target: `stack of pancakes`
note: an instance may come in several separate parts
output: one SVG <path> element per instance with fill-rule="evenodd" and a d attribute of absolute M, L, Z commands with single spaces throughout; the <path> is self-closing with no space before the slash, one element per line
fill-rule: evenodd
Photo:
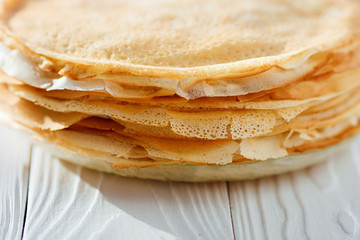
<path fill-rule="evenodd" d="M 31 0 L 4 0 L 1 7 L 0 44 L 0 94 L 1 108 L 17 122 L 43 139 L 63 150 L 55 152 L 65 159 L 93 168 L 126 176 L 135 176 L 145 178 L 196 181 L 246 179 L 302 168 L 326 158 L 336 144 L 358 132 L 360 125 L 360 1 L 308 0 L 303 1 L 269 0 L 260 1 L 200 0 L 113 1 Z"/>

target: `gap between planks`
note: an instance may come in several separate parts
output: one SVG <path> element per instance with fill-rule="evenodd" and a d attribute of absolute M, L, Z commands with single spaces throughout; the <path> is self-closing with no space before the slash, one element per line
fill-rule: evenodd
<path fill-rule="evenodd" d="M 21 235 L 21 239 L 23 239 L 25 229 L 27 213 L 29 191 L 30 181 L 31 166 L 32 158 L 33 143 L 30 144 L 29 159 L 29 165 L 28 172 L 27 185 L 26 194 L 25 207 L 24 212 L 23 225 Z"/>

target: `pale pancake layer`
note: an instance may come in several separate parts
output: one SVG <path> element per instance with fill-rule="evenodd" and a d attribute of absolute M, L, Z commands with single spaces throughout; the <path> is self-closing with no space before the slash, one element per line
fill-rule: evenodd
<path fill-rule="evenodd" d="M 21 86 L 13 85 L 9 87 L 15 94 L 21 97 L 34 102 L 38 105 L 59 112 L 77 112 L 89 115 L 98 116 L 105 116 L 114 120 L 127 127 L 127 131 L 139 134 L 162 137 L 179 138 L 224 139 L 230 138 L 236 139 L 260 136 L 287 131 L 294 128 L 305 128 L 313 126 L 313 124 L 326 121 L 357 107 L 360 98 L 359 89 L 356 88 L 351 91 L 347 91 L 335 97 L 321 101 L 316 101 L 294 107 L 281 108 L 272 110 L 265 110 L 257 109 L 249 110 L 245 109 L 231 110 L 218 110 L 212 111 L 208 109 L 194 112 L 186 112 L 170 110 L 165 108 L 140 105 L 122 104 L 117 104 L 113 102 L 109 102 L 86 100 L 72 100 L 53 98 L 46 96 L 42 96 L 32 88 Z"/>
<path fill-rule="evenodd" d="M 291 152 L 304 152 L 314 148 L 318 145 L 324 147 L 327 142 L 331 143 L 345 132 L 352 131 L 353 127 L 357 129 L 357 121 L 359 117 L 360 104 L 356 104 L 337 114 L 326 114 L 326 111 L 305 116 L 305 123 L 310 122 L 312 127 L 299 125 L 298 127 L 261 137 L 246 137 L 240 141 L 228 140 L 215 140 L 175 139 L 151 137 L 126 132 L 123 126 L 109 119 L 96 118 L 80 121 L 86 117 L 73 112 L 67 113 L 53 112 L 49 114 L 48 110 L 17 97 L 13 96 L 14 100 L 8 103 L 10 109 L 16 109 L 12 113 L 17 121 L 25 126 L 30 128 L 41 136 L 57 144 L 73 150 L 77 148 L 103 152 L 112 156 L 126 159 L 144 164 L 148 161 L 160 161 L 152 164 L 165 164 L 173 161 L 177 162 L 211 164 L 227 164 L 233 162 L 255 160 L 265 160 L 287 156 Z M 326 119 L 316 120 L 316 115 L 325 115 Z M 9 99 L 5 94 L 1 94 L 5 99 Z M 27 113 L 24 109 L 33 113 Z M 141 163 L 142 159 L 146 161 Z"/>
<path fill-rule="evenodd" d="M 69 151 L 103 163 L 103 170 L 123 173 L 132 169 L 168 169 L 167 166 L 185 166 L 206 167 L 267 162 L 330 147 L 360 131 L 360 16 L 360 2 L 356 0 L 305 0 L 300 2 L 283 0 L 239 1 L 226 0 L 174 1 L 161 0 L 149 1 L 129 1 L 13 0 L 4 0 L 0 5 L 0 107 L 17 122 L 37 136 Z M 308 166 L 308 161 L 298 166 Z M 93 162 L 90 167 L 99 166 Z"/>
<path fill-rule="evenodd" d="M 136 78 L 150 85 L 174 86 L 170 79 L 176 80 L 175 85 L 180 87 L 177 93 L 181 94 L 200 79 L 226 79 L 230 77 L 244 77 L 263 73 L 267 75 L 266 80 L 254 81 L 256 85 L 249 84 L 239 88 L 233 88 L 247 80 L 221 82 L 215 89 L 204 82 L 183 96 L 188 98 L 195 98 L 201 96 L 240 95 L 251 92 L 257 92 L 260 87 L 269 89 L 289 83 L 314 71 L 329 58 L 334 62 L 342 49 L 357 45 L 359 38 L 358 26 L 359 20 L 357 15 L 360 3 L 356 0 L 338 1 L 329 0 L 316 2 L 308 0 L 299 4 L 290 1 L 283 4 L 270 0 L 258 2 L 250 1 L 199 1 L 195 3 L 187 1 L 177 1 L 170 3 L 166 1 L 143 1 L 139 2 L 123 1 L 115 3 L 108 1 L 78 2 L 57 0 L 43 1 L 28 0 L 26 1 L 6 1 L 3 7 L 3 42 L 8 46 L 20 50 L 43 70 L 59 73 L 70 78 L 89 78 L 112 79 L 127 73 L 131 75 L 130 83 L 138 82 Z M 56 11 L 45 11 L 45 9 L 56 9 Z M 222 11 L 217 11 L 220 4 Z M 141 14 L 133 17 L 136 12 Z M 232 93 L 228 91 L 238 89 Z"/>
<path fill-rule="evenodd" d="M 62 76 L 62 73 L 55 74 L 51 72 L 41 70 L 41 66 L 38 66 L 16 49 L 11 49 L 0 43 L 0 67 L 6 74 L 14 77 L 32 86 L 52 91 L 57 90 L 65 90 L 86 91 L 96 92 L 101 95 L 110 95 L 111 97 L 134 100 L 139 99 L 148 99 L 153 97 L 178 95 L 183 98 L 192 99 L 203 97 L 208 97 L 241 96 L 239 100 L 248 99 L 247 94 L 267 91 L 296 82 L 315 79 L 324 75 L 340 73 L 360 66 L 359 42 L 357 42 L 336 52 L 338 53 L 317 54 L 309 59 L 310 60 L 294 69 L 273 68 L 261 73 L 253 72 L 253 76 L 238 78 L 227 78 L 214 81 L 206 80 L 201 81 L 194 78 L 188 78 L 182 81 L 164 78 L 158 79 L 152 77 L 142 76 L 121 75 L 111 73 L 110 78 L 94 74 L 75 80 L 71 77 Z M 3 41 L 7 42 L 6 38 Z"/>

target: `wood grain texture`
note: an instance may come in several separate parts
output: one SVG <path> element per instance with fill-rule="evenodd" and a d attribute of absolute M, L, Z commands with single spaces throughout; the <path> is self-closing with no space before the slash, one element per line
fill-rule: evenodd
<path fill-rule="evenodd" d="M 11 130 L 1 125 L 0 126 L 0 239 L 8 239 L 10 240 L 21 239 L 25 211 L 28 182 L 29 165 L 31 145 L 29 138 L 26 134 Z"/>
<path fill-rule="evenodd" d="M 360 141 L 356 140 L 350 147 L 348 151 L 334 156 L 328 162 L 300 171 L 252 181 L 230 183 L 230 199 L 236 239 L 360 239 L 360 162 Z"/>
<path fill-rule="evenodd" d="M 27 217 L 24 235 L 24 239 L 233 239 L 230 211 L 226 183 L 193 184 L 157 182 L 123 178 L 90 170 L 54 159 L 51 155 L 38 146 L 33 146 Z"/>

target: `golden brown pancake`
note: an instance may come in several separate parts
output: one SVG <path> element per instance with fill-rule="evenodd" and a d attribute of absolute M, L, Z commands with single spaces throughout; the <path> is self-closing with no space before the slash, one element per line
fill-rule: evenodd
<path fill-rule="evenodd" d="M 150 1 L 108 0 L 81 1 L 61 0 L 5 0 L 0 3 L 0 108 L 16 122 L 39 138 L 63 149 L 58 155 L 66 159 L 89 167 L 122 175 L 164 180 L 196 181 L 250 179 L 302 168 L 323 160 L 337 149 L 336 145 L 359 132 L 360 103 L 360 2 L 356 0 L 306 0 L 302 1 L 272 0 L 255 1 L 249 0 Z"/>

